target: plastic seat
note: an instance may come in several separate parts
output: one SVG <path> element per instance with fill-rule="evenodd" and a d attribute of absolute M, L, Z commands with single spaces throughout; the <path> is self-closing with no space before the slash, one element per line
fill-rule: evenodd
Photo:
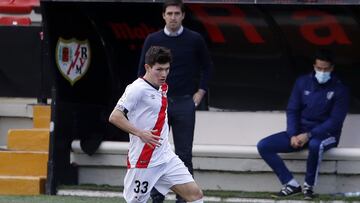
<path fill-rule="evenodd" d="M 4 25 L 11 26 L 9 25 L 22 26 L 27 26 L 31 25 L 31 19 L 27 17 L 15 17 L 10 16 L 6 17 L 0 17 L 0 25 Z"/>
<path fill-rule="evenodd" d="M 0 0 L 0 13 L 22 14 L 30 14 L 34 7 L 39 7 L 40 5 L 40 0 Z"/>

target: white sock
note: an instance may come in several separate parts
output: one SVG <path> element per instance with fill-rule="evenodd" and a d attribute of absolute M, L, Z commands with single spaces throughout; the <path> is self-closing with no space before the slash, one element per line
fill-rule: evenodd
<path fill-rule="evenodd" d="M 298 182 L 294 179 L 291 180 L 286 184 L 289 185 L 296 187 L 299 187 L 300 186 Z"/>
<path fill-rule="evenodd" d="M 203 201 L 204 203 L 203 198 L 200 199 L 192 202 L 188 202 L 191 203 L 203 203 Z"/>
<path fill-rule="evenodd" d="M 304 186 L 310 187 L 314 187 L 310 185 L 305 182 L 304 181 Z"/>

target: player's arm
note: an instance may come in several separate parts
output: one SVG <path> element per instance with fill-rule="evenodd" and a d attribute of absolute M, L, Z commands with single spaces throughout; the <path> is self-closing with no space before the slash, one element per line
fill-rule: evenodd
<path fill-rule="evenodd" d="M 160 137 L 153 134 L 151 133 L 154 131 L 148 131 L 140 130 L 138 129 L 129 122 L 125 116 L 125 113 L 115 108 L 111 114 L 109 118 L 109 122 L 113 124 L 117 127 L 121 129 L 126 132 L 139 137 L 142 141 L 152 147 L 156 146 L 160 146 L 161 144 L 159 140 Z"/>

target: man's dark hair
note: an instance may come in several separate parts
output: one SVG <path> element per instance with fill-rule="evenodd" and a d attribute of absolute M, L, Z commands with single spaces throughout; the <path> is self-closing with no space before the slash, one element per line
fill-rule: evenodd
<path fill-rule="evenodd" d="M 183 0 L 165 0 L 164 4 L 163 5 L 163 13 L 165 13 L 167 7 L 170 6 L 177 6 L 181 8 L 182 13 L 186 12 L 185 11 L 185 7 L 182 1 Z"/>
<path fill-rule="evenodd" d="M 317 59 L 329 62 L 330 63 L 333 65 L 334 63 L 334 55 L 332 51 L 327 49 L 321 49 L 317 50 L 317 51 L 315 55 L 315 60 Z"/>
<path fill-rule="evenodd" d="M 171 63 L 172 58 L 170 50 L 167 48 L 159 46 L 151 46 L 146 53 L 145 58 L 145 63 L 151 66 L 155 65 L 156 63 L 160 64 Z"/>

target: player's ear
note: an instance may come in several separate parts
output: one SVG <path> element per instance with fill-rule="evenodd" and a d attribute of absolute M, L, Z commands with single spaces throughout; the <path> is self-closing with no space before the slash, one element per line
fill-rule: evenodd
<path fill-rule="evenodd" d="M 144 65 L 146 71 L 150 70 L 151 68 L 151 66 L 147 64 Z"/>

